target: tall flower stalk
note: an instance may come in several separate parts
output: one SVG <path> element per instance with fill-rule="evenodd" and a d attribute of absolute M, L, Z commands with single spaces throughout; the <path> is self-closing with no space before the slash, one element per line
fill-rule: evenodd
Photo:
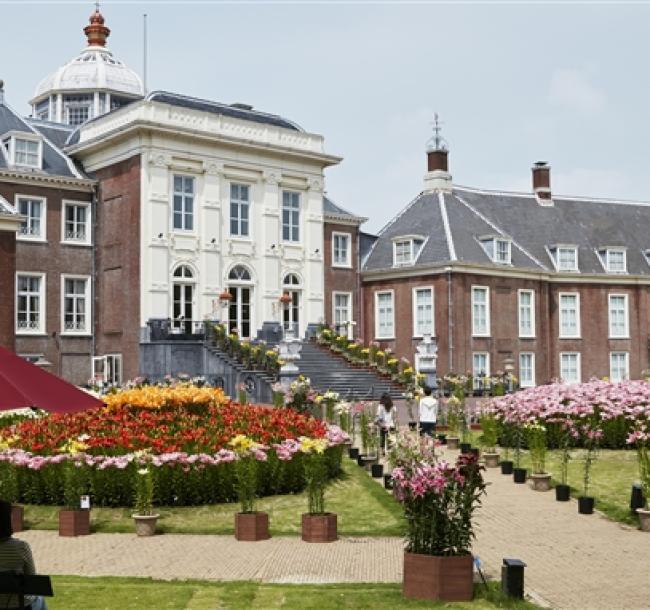
<path fill-rule="evenodd" d="M 303 437 L 299 439 L 300 443 L 300 451 L 304 454 L 303 459 L 305 480 L 307 485 L 308 505 L 308 513 L 314 515 L 325 514 L 325 489 L 327 481 L 327 466 L 325 452 L 328 446 L 328 439 L 314 439 Z"/>
<path fill-rule="evenodd" d="M 266 461 L 267 457 L 266 451 L 267 447 L 257 443 L 245 435 L 238 435 L 229 442 L 236 456 L 235 465 L 236 489 L 241 507 L 241 513 L 251 513 L 255 512 L 255 504 L 257 487 L 258 465 L 258 461 Z"/>
<path fill-rule="evenodd" d="M 532 470 L 533 474 L 546 474 L 545 467 L 545 463 L 547 450 L 546 431 L 545 427 L 537 423 L 526 425 L 525 429 L 532 465 Z"/>

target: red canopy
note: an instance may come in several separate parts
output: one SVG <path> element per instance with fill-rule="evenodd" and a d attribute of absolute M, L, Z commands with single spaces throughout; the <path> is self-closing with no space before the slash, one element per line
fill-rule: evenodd
<path fill-rule="evenodd" d="M 5 349 L 0 346 L 0 410 L 8 410 L 29 407 L 37 407 L 51 412 L 64 413 L 76 412 L 102 406 L 102 402 L 71 384 L 47 372 L 24 359 Z"/>

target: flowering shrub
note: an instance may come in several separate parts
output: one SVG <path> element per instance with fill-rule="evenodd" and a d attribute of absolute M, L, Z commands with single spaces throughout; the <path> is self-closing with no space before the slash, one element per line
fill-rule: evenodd
<path fill-rule="evenodd" d="M 231 440 L 229 444 L 232 447 L 235 457 L 236 490 L 241 507 L 241 513 L 250 513 L 254 512 L 254 506 L 257 489 L 258 463 L 267 461 L 267 453 L 268 447 L 260 444 L 256 442 L 244 435 L 238 435 Z"/>
<path fill-rule="evenodd" d="M 305 455 L 303 460 L 308 497 L 308 512 L 313 515 L 325 513 L 324 506 L 324 494 L 327 481 L 327 466 L 325 458 L 325 451 L 328 447 L 328 443 L 327 439 L 312 439 L 304 437 L 300 439 L 300 451 Z"/>
<path fill-rule="evenodd" d="M 284 397 L 285 405 L 290 408 L 298 412 L 303 413 L 307 411 L 310 405 L 314 403 L 317 397 L 317 392 L 312 388 L 310 379 L 300 374 L 297 379 L 291 383 L 289 388 Z"/>
<path fill-rule="evenodd" d="M 134 491 L 135 499 L 134 506 L 135 514 L 144 516 L 153 515 L 154 480 L 151 465 L 147 463 L 138 467 L 134 479 Z"/>
<path fill-rule="evenodd" d="M 395 468 L 392 473 L 395 497 L 403 505 L 407 520 L 407 552 L 420 554 L 454 556 L 469 554 L 474 533 L 472 521 L 474 512 L 480 504 L 485 488 L 482 476 L 483 467 L 479 466 L 477 457 L 471 454 L 461 454 L 453 466 L 446 462 L 414 461 Z"/>

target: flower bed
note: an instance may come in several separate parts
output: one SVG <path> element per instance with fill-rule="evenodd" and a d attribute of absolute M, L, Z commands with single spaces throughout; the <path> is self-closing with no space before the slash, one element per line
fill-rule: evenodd
<path fill-rule="evenodd" d="M 257 494 L 264 495 L 301 491 L 305 484 L 298 439 L 302 437 L 327 439 L 328 477 L 336 477 L 340 470 L 342 445 L 348 438 L 339 429 L 289 409 L 242 405 L 228 401 L 220 390 L 193 387 L 186 384 L 172 389 L 154 386 L 120 392 L 106 398 L 108 407 L 70 415 L 56 414 L 20 423 L 0 430 L 0 462 L 10 466 L 18 480 L 19 498 L 24 502 L 42 504 L 61 504 L 63 497 L 63 481 L 66 462 L 73 461 L 84 473 L 86 491 L 92 495 L 94 504 L 108 506 L 129 506 L 133 500 L 133 479 L 141 463 L 151 463 L 154 473 L 155 503 L 161 505 L 187 505 L 231 501 L 236 499 L 233 463 L 237 456 L 230 444 L 239 435 L 245 435 L 265 448 L 256 457 L 260 462 Z"/>
<path fill-rule="evenodd" d="M 509 429 L 527 424 L 543 424 L 547 430 L 548 447 L 561 447 L 565 431 L 569 429 L 574 445 L 590 444 L 597 434 L 599 447 L 612 448 L 625 448 L 627 439 L 638 426 L 650 424 L 650 383 L 643 381 L 627 381 L 616 383 L 595 380 L 585 383 L 568 385 L 560 383 L 540 386 L 520 391 L 510 395 L 490 400 L 483 408 L 484 412 L 493 413 L 500 422 L 502 442 Z"/>

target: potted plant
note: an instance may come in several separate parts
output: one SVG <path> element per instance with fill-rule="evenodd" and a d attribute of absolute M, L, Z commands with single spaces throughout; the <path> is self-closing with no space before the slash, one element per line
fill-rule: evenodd
<path fill-rule="evenodd" d="M 88 447 L 84 442 L 88 437 L 80 436 L 77 440 L 70 439 L 61 447 L 60 452 L 66 454 L 67 459 L 63 462 L 64 476 L 64 506 L 59 512 L 59 536 L 77 536 L 90 534 L 90 512 L 88 508 L 81 508 L 81 497 L 86 494 L 88 485 L 85 467 L 84 452 Z"/>
<path fill-rule="evenodd" d="M 471 552 L 471 543 L 473 536 L 473 516 L 486 487 L 482 477 L 482 468 L 475 456 L 468 454 L 459 456 L 455 465 L 443 463 L 406 460 L 393 470 L 393 493 L 404 509 L 407 522 L 407 544 L 404 556 L 403 579 L 403 595 L 409 598 L 451 601 L 467 601 L 473 598 L 473 558 Z"/>
<path fill-rule="evenodd" d="M 324 502 L 325 496 L 325 488 L 327 480 L 327 467 L 325 451 L 328 445 L 327 439 L 314 439 L 302 437 L 300 441 L 300 450 L 303 454 L 304 473 L 308 498 L 308 512 L 302 514 L 302 540 L 308 542 L 332 542 L 337 540 L 337 517 L 335 513 L 325 512 Z"/>
<path fill-rule="evenodd" d="M 636 509 L 640 524 L 640 530 L 650 532 L 650 434 L 645 425 L 640 424 L 628 437 L 627 440 L 628 444 L 634 444 L 636 448 L 642 490 L 642 494 L 645 499 L 645 505 L 641 508 Z"/>
<path fill-rule="evenodd" d="M 458 435 L 460 423 L 459 410 L 462 404 L 460 399 L 454 394 L 447 399 L 447 423 L 448 427 L 447 446 L 450 450 L 458 450 L 460 439 Z"/>
<path fill-rule="evenodd" d="M 523 431 L 523 427 L 521 423 L 516 423 L 514 426 L 515 447 L 514 452 L 515 455 L 513 473 L 513 481 L 518 484 L 524 484 L 526 481 L 526 476 L 527 472 L 526 469 L 521 467 L 521 455 Z"/>
<path fill-rule="evenodd" d="M 11 521 L 13 533 L 19 532 L 24 530 L 24 506 L 16 504 L 19 498 L 19 488 L 16 468 L 9 460 L 2 460 L 0 463 L 0 498 L 7 502 L 11 503 Z"/>
<path fill-rule="evenodd" d="M 497 437 L 497 421 L 493 413 L 484 412 L 481 416 L 480 421 L 482 431 L 481 442 L 484 449 L 483 456 L 486 467 L 491 468 L 496 468 L 499 464 L 499 454 L 496 449 Z"/>
<path fill-rule="evenodd" d="M 235 456 L 234 466 L 235 470 L 236 489 L 241 509 L 235 516 L 235 538 L 240 541 L 258 541 L 270 538 L 268 513 L 255 511 L 255 501 L 257 489 L 258 461 L 265 461 L 267 457 L 266 452 L 266 447 L 255 442 L 251 439 L 244 435 L 237 435 L 230 441 L 230 445 L 233 449 Z"/>
<path fill-rule="evenodd" d="M 602 431 L 595 425 L 588 423 L 583 425 L 583 441 L 585 449 L 584 454 L 583 487 L 583 495 L 578 498 L 578 506 L 580 514 L 592 514 L 594 509 L 595 498 L 589 495 L 589 491 L 591 479 L 591 468 L 596 458 L 596 453 L 598 441 L 602 435 Z"/>
<path fill-rule="evenodd" d="M 378 444 L 376 437 L 377 432 L 369 414 L 365 404 L 360 405 L 360 410 L 359 423 L 362 449 L 362 453 L 358 457 L 358 464 L 364 467 L 377 461 L 376 448 Z"/>
<path fill-rule="evenodd" d="M 560 453 L 560 483 L 556 485 L 555 489 L 556 501 L 564 502 L 570 500 L 570 487 L 568 484 L 568 464 L 570 460 L 571 428 L 572 429 L 571 423 L 568 421 L 561 422 Z"/>
<path fill-rule="evenodd" d="M 530 453 L 532 468 L 531 478 L 532 482 L 532 489 L 536 491 L 550 491 L 551 475 L 545 471 L 545 463 L 547 448 L 547 439 L 546 428 L 538 423 L 533 423 L 526 426 L 526 431 L 528 446 Z"/>
<path fill-rule="evenodd" d="M 136 467 L 134 478 L 134 496 L 135 500 L 133 517 L 137 536 L 153 536 L 155 533 L 157 520 L 160 516 L 153 509 L 154 482 L 151 464 L 148 461 Z"/>

